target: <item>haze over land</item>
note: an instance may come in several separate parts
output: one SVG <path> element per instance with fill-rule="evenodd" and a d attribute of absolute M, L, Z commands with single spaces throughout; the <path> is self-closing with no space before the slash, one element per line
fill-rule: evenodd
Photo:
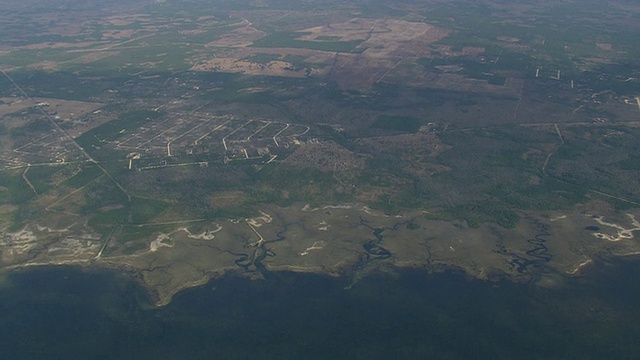
<path fill-rule="evenodd" d="M 413 267 L 434 271 L 455 268 L 480 279 L 534 280 L 549 287 L 596 259 L 639 254 L 640 158 L 637 154 L 640 122 L 639 5 L 629 1 L 498 2 L 453 0 L 418 2 L 339 1 L 141 2 L 23 2 L 0 5 L 5 16 L 0 24 L 0 92 L 0 266 L 5 270 L 37 265 L 72 264 L 122 269 L 133 274 L 165 305 L 177 291 L 232 271 L 255 279 L 282 270 L 329 274 L 358 280 L 374 270 Z"/>

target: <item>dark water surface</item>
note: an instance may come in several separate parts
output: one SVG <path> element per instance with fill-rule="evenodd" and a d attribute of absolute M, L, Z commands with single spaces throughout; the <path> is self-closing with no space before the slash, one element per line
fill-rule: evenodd
<path fill-rule="evenodd" d="M 571 279 L 556 276 L 553 286 L 516 285 L 505 281 L 498 284 L 470 280 L 453 273 L 438 274 L 410 271 L 372 275 L 345 291 L 346 280 L 306 274 L 278 273 L 264 281 L 252 281 L 231 276 L 212 281 L 208 285 L 180 293 L 169 306 L 159 309 L 143 306 L 144 296 L 139 288 L 116 273 L 57 267 L 14 272 L 0 283 L 0 358 L 5 359 L 409 359 L 501 359 L 640 359 L 640 261 L 629 261 L 612 264 L 599 264 L 587 270 L 581 278 Z"/>

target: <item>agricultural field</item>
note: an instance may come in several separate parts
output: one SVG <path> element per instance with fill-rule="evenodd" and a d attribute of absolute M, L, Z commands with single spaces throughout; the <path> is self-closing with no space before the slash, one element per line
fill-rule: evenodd
<path fill-rule="evenodd" d="M 89 1 L 80 5 L 64 0 L 55 0 L 55 7 L 29 0 L 0 5 L 1 12 L 13 15 L 0 23 L 0 169 L 0 267 L 5 270 L 35 265 L 72 264 L 128 270 L 155 294 L 158 304 L 167 304 L 174 293 L 230 271 L 258 279 L 270 271 L 315 272 L 358 279 L 372 271 L 403 267 L 425 268 L 433 271 L 454 268 L 486 280 L 549 281 L 550 274 L 574 275 L 595 259 L 639 253 L 640 209 L 640 73 L 639 6 L 624 0 L 567 2 L 434 1 L 430 2 L 333 1 L 330 10 L 308 1 L 170 2 Z"/>

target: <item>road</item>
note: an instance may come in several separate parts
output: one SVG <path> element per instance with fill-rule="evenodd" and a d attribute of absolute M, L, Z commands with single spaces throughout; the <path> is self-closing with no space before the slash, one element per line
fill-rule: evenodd
<path fill-rule="evenodd" d="M 0 67 L 0 71 L 24 97 L 34 104 L 34 105 L 46 118 L 54 127 L 54 128 L 62 133 L 82 154 L 85 158 L 96 165 L 126 196 L 129 202 L 131 201 L 131 196 L 113 176 L 107 172 L 107 170 L 103 167 L 84 150 L 67 131 L 60 126 L 48 113 L 15 82 L 11 76 Z"/>

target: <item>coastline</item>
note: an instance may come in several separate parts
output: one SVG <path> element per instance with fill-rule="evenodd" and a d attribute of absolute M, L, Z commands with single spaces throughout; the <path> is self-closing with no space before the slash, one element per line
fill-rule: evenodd
<path fill-rule="evenodd" d="M 0 345 L 7 345 L 7 355 L 16 358 L 86 357 L 97 352 L 110 358 L 135 357 L 172 358 L 179 354 L 189 358 L 200 358 L 206 354 L 229 358 L 277 359 L 286 354 L 314 353 L 318 357 L 347 357 L 351 348 L 366 358 L 388 358 L 401 349 L 403 354 L 455 354 L 456 358 L 514 356 L 525 354 L 533 358 L 599 356 L 617 349 L 629 349 L 623 345 L 634 340 L 635 319 L 640 319 L 640 312 L 635 307 L 640 289 L 631 274 L 640 274 L 640 262 L 635 259 L 608 263 L 596 262 L 578 276 L 564 276 L 556 286 L 539 286 L 536 282 L 516 283 L 504 278 L 482 281 L 472 278 L 455 268 L 440 272 L 412 268 L 384 269 L 369 272 L 353 282 L 349 278 L 310 273 L 280 271 L 260 280 L 229 272 L 202 285 L 181 292 L 166 306 L 156 307 L 137 281 L 115 270 L 74 266 L 32 267 L 13 272 L 0 290 L 0 306 L 12 306 L 13 312 L 0 314 Z M 630 321 L 620 321 L 621 316 Z"/>

